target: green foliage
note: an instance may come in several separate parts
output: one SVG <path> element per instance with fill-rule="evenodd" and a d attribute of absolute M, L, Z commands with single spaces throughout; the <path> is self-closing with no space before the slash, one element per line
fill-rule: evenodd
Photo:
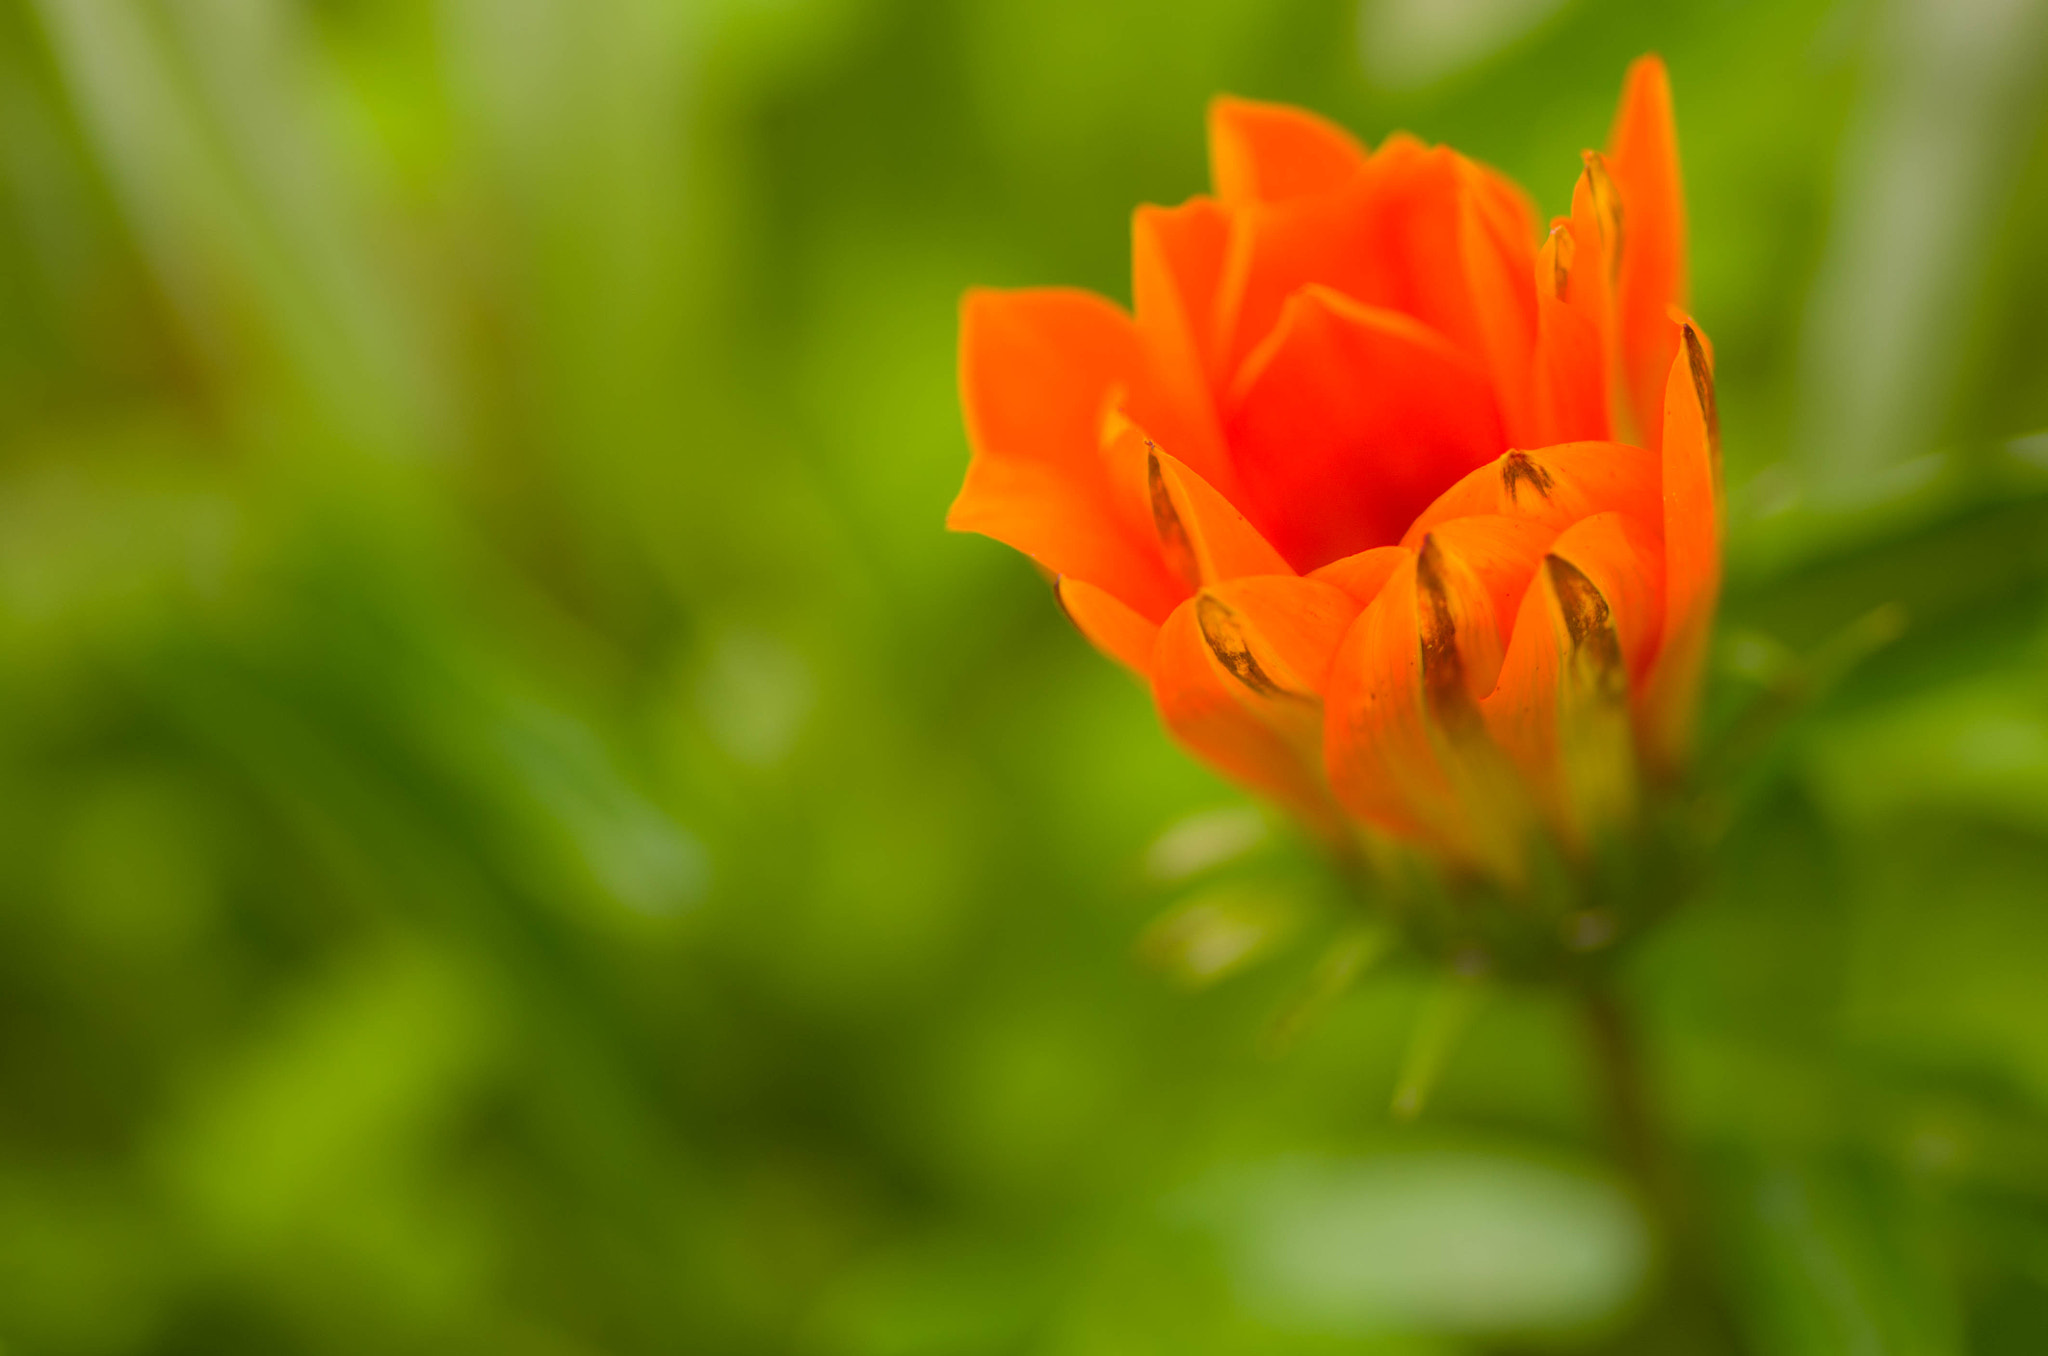
<path fill-rule="evenodd" d="M 1733 1334 L 1758 1353 L 2038 1351 L 2048 1342 L 2048 447 L 2048 375 L 2035 320 L 2048 293 L 2041 6 L 1965 7 L 1986 30 L 1921 32 L 1946 5 L 1541 3 L 1431 6 L 986 0 L 42 0 L 0 8 L 0 1348 L 9 1353 L 1269 1353 L 1719 1349 L 1655 1315 L 1663 1259 L 1611 1171 L 1576 1019 L 1555 996 L 1504 987 L 1473 1008 L 1417 1122 L 1387 1112 L 1435 977 L 1341 915 L 1308 853 L 1170 747 L 1140 693 L 1069 631 L 1023 560 L 939 528 L 965 459 L 952 386 L 954 304 L 967 284 L 1074 283 L 1124 295 L 1128 208 L 1202 187 L 1202 107 L 1217 89 L 1311 103 L 1375 139 L 1402 125 L 1501 165 L 1557 211 L 1635 53 L 1662 49 L 1675 78 L 1696 251 L 1695 308 L 1716 340 L 1735 524 L 1714 729 L 1770 705 L 1708 886 L 1628 968 Z M 1839 642 L 1872 615 L 1904 619 L 1887 645 Z M 1894 211 L 1898 178 L 1927 170 L 1930 190 Z M 1835 436 L 1875 419 L 1910 446 Z M 1879 156 L 1902 118 L 1931 142 Z"/>

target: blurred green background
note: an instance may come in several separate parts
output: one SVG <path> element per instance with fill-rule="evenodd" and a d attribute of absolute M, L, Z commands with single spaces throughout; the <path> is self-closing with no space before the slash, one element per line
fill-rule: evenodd
<path fill-rule="evenodd" d="M 940 527 L 966 458 L 953 392 L 954 305 L 967 284 L 1077 283 L 1125 297 L 1128 209 L 1204 188 L 1203 103 L 1218 90 L 1311 104 L 1374 141 L 1401 126 L 1504 167 L 1554 213 L 1639 51 L 1670 61 L 1692 214 L 1696 310 L 1717 342 L 1734 527 L 1714 722 L 1761 700 L 1797 712 L 1746 768 L 1713 884 L 1627 970 L 1740 1344 L 1761 1354 L 2048 1351 L 2048 5 L 2041 0 L 1444 0 L 6 0 L 0 40 L 0 1352 L 61 1353 L 1408 1353 L 1722 1349 L 1647 1319 L 1659 1263 L 1606 1155 L 1572 1014 L 1541 992 L 1490 997 L 1413 1125 L 1386 1110 L 1412 1031 L 1442 1004 L 1427 973 L 1346 926 L 1306 850 L 1167 744 L 1142 692 L 1071 633 L 1021 557 Z M 1858 617 L 1902 607 L 1905 635 L 1840 677 Z"/>

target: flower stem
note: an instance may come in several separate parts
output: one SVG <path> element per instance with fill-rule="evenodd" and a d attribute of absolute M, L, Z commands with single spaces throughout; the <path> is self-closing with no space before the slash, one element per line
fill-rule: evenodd
<path fill-rule="evenodd" d="M 1654 1324 L 1688 1335 L 1687 1350 L 1722 1351 L 1740 1348 L 1711 1264 L 1692 1217 L 1683 1180 L 1656 1109 L 1656 1100 L 1634 1019 L 1604 974 L 1587 977 L 1577 988 L 1609 1132 L 1619 1163 L 1632 1181 L 1665 1253 L 1666 1283 L 1658 1314 L 1643 1315 Z"/>
<path fill-rule="evenodd" d="M 1638 1190 L 1659 1231 L 1675 1242 L 1683 1229 L 1682 1212 L 1644 1066 L 1640 1044 L 1630 1016 L 1605 977 L 1587 979 L 1579 991 L 1609 1134 L 1622 1166 Z"/>

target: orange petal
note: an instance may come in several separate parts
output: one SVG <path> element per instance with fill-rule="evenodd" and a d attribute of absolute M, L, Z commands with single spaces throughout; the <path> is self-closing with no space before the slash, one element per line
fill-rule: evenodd
<path fill-rule="evenodd" d="M 1403 548 L 1401 560 L 1372 604 L 1366 607 L 1347 634 L 1334 661 L 1327 703 L 1325 756 L 1332 788 L 1347 811 L 1361 819 L 1402 836 L 1433 837 L 1432 828 L 1446 817 L 1451 794 L 1449 783 L 1430 738 L 1424 710 L 1415 556 Z"/>
<path fill-rule="evenodd" d="M 960 358 L 962 400 L 973 460 L 947 521 L 952 528 L 989 534 L 1031 555 L 1053 573 L 1080 577 L 1107 589 L 1148 617 L 1162 618 L 1186 593 L 1156 551 L 1149 534 L 1120 507 L 1103 458 L 1104 418 L 1123 407 L 1162 440 L 1192 424 L 1167 394 L 1131 320 L 1109 301 L 1072 288 L 1010 292 L 972 290 L 963 301 Z"/>
<path fill-rule="evenodd" d="M 1593 308 L 1602 290 L 1585 281 L 1601 267 L 1598 251 L 1580 251 L 1572 222 L 1560 219 L 1554 226 L 1537 259 L 1535 273 L 1538 322 L 1532 400 L 1537 445 L 1608 439 L 1611 434 L 1608 400 L 1608 360 L 1598 315 Z"/>
<path fill-rule="evenodd" d="M 1574 562 L 1575 555 L 1611 563 L 1627 550 L 1619 527 L 1621 515 L 1602 515 L 1559 538 L 1565 549 L 1547 554 L 1523 600 L 1497 689 L 1482 706 L 1491 737 L 1513 763 L 1553 827 L 1568 844 L 1583 852 L 1603 831 L 1632 815 L 1638 799 L 1627 668 L 1621 631 L 1627 626 L 1593 577 Z"/>
<path fill-rule="evenodd" d="M 1137 613 L 1106 591 L 1078 578 L 1062 577 L 1055 582 L 1055 597 L 1068 618 L 1096 648 L 1142 676 L 1148 676 L 1153 652 L 1160 626 Z"/>
<path fill-rule="evenodd" d="M 1535 327 L 1534 307 L 1525 285 L 1535 248 L 1531 214 L 1520 190 L 1502 176 L 1442 146 L 1432 148 L 1397 132 L 1366 161 L 1365 171 L 1332 192 L 1240 206 L 1233 221 L 1227 266 L 1217 297 L 1217 327 L 1225 371 L 1232 371 L 1270 334 L 1289 298 L 1313 282 L 1361 303 L 1407 314 L 1436 330 L 1500 382 L 1520 427 Z"/>
<path fill-rule="evenodd" d="M 1654 440 L 1641 432 L 1627 400 L 1620 366 L 1616 291 L 1620 254 L 1626 237 L 1620 194 L 1602 154 L 1589 150 L 1582 153 L 1582 171 L 1574 186 L 1569 224 L 1576 250 L 1568 278 L 1570 307 L 1597 333 L 1601 384 L 1611 436 L 1626 442 L 1645 445 Z"/>
<path fill-rule="evenodd" d="M 1600 594 L 1609 609 L 1632 688 L 1640 687 L 1662 643 L 1664 611 L 1664 562 L 1661 524 L 1612 510 L 1582 518 L 1558 536 L 1547 553 L 1578 569 Z"/>
<path fill-rule="evenodd" d="M 1120 407 L 1112 407 L 1103 418 L 1099 459 L 1111 501 L 1126 526 L 1140 538 L 1157 540 L 1148 470 L 1155 441 L 1125 415 Z M 1165 563 L 1190 584 L 1194 577 L 1181 568 L 1182 562 L 1168 553 Z"/>
<path fill-rule="evenodd" d="M 1332 562 L 1313 571 L 1310 577 L 1337 585 L 1362 606 L 1370 604 L 1384 586 L 1402 560 L 1407 559 L 1411 553 L 1398 545 L 1373 548 Z"/>
<path fill-rule="evenodd" d="M 1374 252 L 1370 222 L 1376 210 L 1374 184 L 1363 177 L 1338 192 L 1241 207 L 1234 213 L 1228 255 L 1215 297 L 1216 356 L 1210 370 L 1218 390 L 1227 388 L 1251 351 L 1270 335 L 1290 297 L 1314 283 L 1358 300 L 1390 296 L 1392 265 Z"/>
<path fill-rule="evenodd" d="M 1544 520 L 1526 517 L 1492 514 L 1446 520 L 1433 526 L 1419 545 L 1425 584 L 1429 583 L 1431 561 L 1454 603 L 1468 686 L 1476 699 L 1492 691 L 1498 675 L 1502 650 L 1530 579 L 1544 553 L 1558 537 L 1558 529 Z"/>
<path fill-rule="evenodd" d="M 1492 393 L 1484 376 L 1440 336 L 1405 315 L 1357 304 L 1324 288 L 1311 287 L 1292 300 L 1274 334 L 1245 365 L 1229 404 L 1227 424 L 1249 515 L 1275 547 L 1299 569 L 1308 570 L 1376 545 L 1392 544 L 1442 485 L 1495 455 L 1503 442 Z"/>
<path fill-rule="evenodd" d="M 1224 385 L 1222 337 L 1218 332 L 1218 293 L 1230 240 L 1229 212 L 1212 199 L 1197 197 L 1175 208 L 1141 206 L 1133 215 L 1133 297 L 1136 326 L 1174 388 L 1175 397 L 1191 410 L 1190 423 L 1201 425 L 1196 441 L 1176 444 L 1179 452 L 1213 484 L 1230 488 L 1228 464 L 1210 390 Z"/>
<path fill-rule="evenodd" d="M 1127 535 L 1124 521 L 1110 505 L 1106 492 L 1055 466 L 1033 461 L 976 457 L 947 518 L 949 529 L 984 534 L 1026 553 L 1052 574 L 1082 579 L 1098 584 L 1144 616 L 1163 618 L 1187 593 L 1187 585 L 1170 571 L 1155 544 Z"/>
<path fill-rule="evenodd" d="M 1466 160 L 1458 165 L 1465 184 L 1459 226 L 1465 276 L 1470 288 L 1473 353 L 1481 357 L 1491 378 L 1508 441 L 1516 446 L 1551 440 L 1538 437 L 1530 378 L 1537 331 L 1537 303 L 1527 284 L 1533 262 L 1533 216 L 1522 193 L 1504 178 Z M 1458 338 L 1456 324 L 1446 332 Z"/>
<path fill-rule="evenodd" d="M 1685 212 L 1670 89 L 1663 61 L 1653 55 L 1640 58 L 1630 67 L 1610 137 L 1608 163 L 1620 196 L 1623 224 L 1616 297 L 1620 359 L 1629 401 L 1637 426 L 1653 437 L 1661 425 L 1661 403 L 1667 371 L 1680 345 L 1679 327 L 1669 318 L 1669 307 L 1685 305 L 1687 285 Z"/>
<path fill-rule="evenodd" d="M 1367 159 L 1366 148 L 1346 130 L 1315 114 L 1290 106 L 1219 96 L 1209 107 L 1209 137 L 1212 185 L 1224 203 L 1267 202 L 1325 192 L 1340 186 L 1362 169 Z"/>
<path fill-rule="evenodd" d="M 1372 160 L 1364 180 L 1373 199 L 1362 242 L 1381 266 L 1370 290 L 1354 294 L 1359 301 L 1408 313 L 1445 336 L 1464 353 L 1510 382 L 1510 397 L 1526 387 L 1526 366 L 1534 329 L 1533 302 L 1525 290 L 1535 251 L 1534 215 L 1520 189 L 1503 176 L 1444 147 L 1427 147 L 1398 135 L 1390 138 Z"/>
<path fill-rule="evenodd" d="M 1209 583 L 1250 575 L 1292 575 L 1294 571 L 1236 508 L 1185 465 L 1150 442 L 1145 443 L 1149 504 L 1164 554 L 1189 583 Z"/>
<path fill-rule="evenodd" d="M 1653 760 L 1659 771 L 1669 775 L 1683 764 L 1689 749 L 1706 649 L 1720 582 L 1721 497 L 1719 432 L 1712 371 L 1698 329 L 1689 323 L 1681 328 L 1681 349 L 1671 366 L 1663 398 L 1664 422 L 1662 457 L 1665 596 L 1664 637 L 1651 677 L 1645 724 Z"/>
<path fill-rule="evenodd" d="M 1511 882 L 1520 879 L 1530 811 L 1509 767 L 1488 739 L 1478 705 L 1471 697 L 1465 666 L 1469 650 L 1458 630 L 1472 606 L 1486 606 L 1484 592 L 1445 574 L 1442 561 L 1403 552 L 1405 558 L 1349 630 L 1333 662 L 1326 706 L 1324 751 L 1332 789 L 1350 814 L 1389 833 L 1422 841 L 1463 865 Z"/>
<path fill-rule="evenodd" d="M 1324 833 L 1337 834 L 1341 821 L 1324 781 L 1318 749 L 1323 707 L 1314 687 L 1314 670 L 1326 670 L 1350 602 L 1332 586 L 1291 578 L 1278 582 L 1307 604 L 1291 610 L 1268 593 L 1257 597 L 1228 585 L 1204 591 L 1177 608 L 1160 630 L 1151 661 L 1154 697 L 1167 728 L 1192 753 L 1227 777 L 1274 798 Z"/>
<path fill-rule="evenodd" d="M 1334 654 L 1361 607 L 1345 590 L 1327 582 L 1284 574 L 1232 579 L 1206 587 L 1202 596 L 1221 606 L 1198 608 L 1198 619 L 1218 658 L 1230 665 L 1225 655 L 1240 650 L 1277 685 L 1290 692 L 1320 694 L 1325 690 Z"/>
<path fill-rule="evenodd" d="M 1623 511 L 1645 522 L 1656 523 L 1663 517 L 1660 461 L 1657 453 L 1618 443 L 1584 442 L 1507 453 L 1464 477 L 1420 514 L 1404 536 L 1404 544 L 1414 547 L 1437 525 L 1456 518 L 1493 514 L 1530 519 L 1560 531 L 1586 516 L 1611 510 Z"/>

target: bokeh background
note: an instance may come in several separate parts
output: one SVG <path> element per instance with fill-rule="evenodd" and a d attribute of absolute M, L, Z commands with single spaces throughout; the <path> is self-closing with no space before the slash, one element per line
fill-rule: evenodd
<path fill-rule="evenodd" d="M 8 0 L 0 6 L 0 1352 L 28 1353 L 795 1353 L 801 1356 L 1722 1350 L 2020 1355 L 2048 1351 L 2048 4 L 2033 0 L 675 0 Z M 1217 90 L 1308 103 L 1374 141 L 1401 126 L 1504 167 L 1556 212 L 1638 52 L 1670 61 L 1692 214 L 1696 310 L 1717 342 L 1734 526 L 1713 725 L 1762 705 L 1785 719 L 1746 747 L 1714 879 L 1625 972 L 1731 1315 L 1726 1334 L 1647 1327 L 1661 1263 L 1608 1158 L 1573 1014 L 1541 992 L 1490 993 L 1453 1043 L 1438 980 L 1350 921 L 1305 849 L 1167 744 L 1142 693 L 1071 633 L 1021 557 L 940 528 L 966 456 L 953 393 L 954 308 L 965 285 L 1067 282 L 1125 297 L 1128 209 L 1204 188 L 1203 104 Z M 1418 1120 L 1388 1115 L 1403 1063 L 1442 1065 Z"/>

